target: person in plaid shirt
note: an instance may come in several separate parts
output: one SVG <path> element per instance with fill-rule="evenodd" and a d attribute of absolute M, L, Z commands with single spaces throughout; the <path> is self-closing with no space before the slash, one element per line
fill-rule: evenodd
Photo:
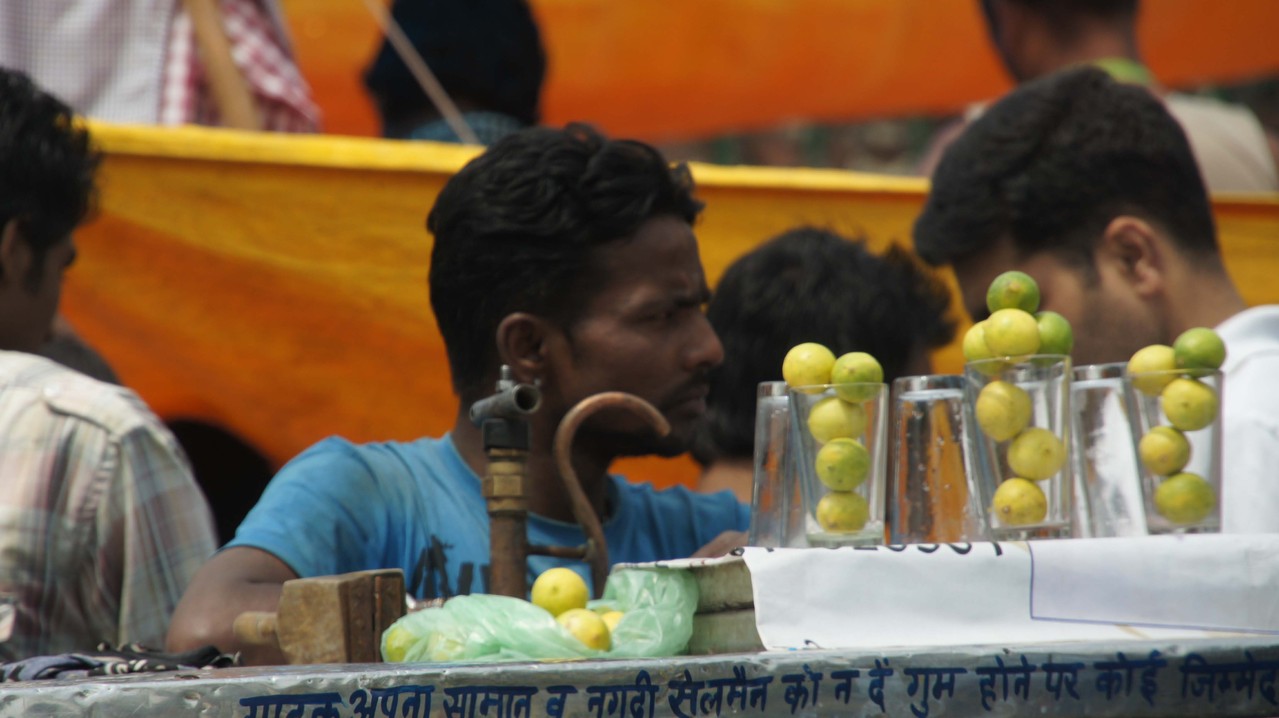
<path fill-rule="evenodd" d="M 67 106 L 35 86 L 24 74 L 0 69 L 0 662 L 134 642 L 161 647 L 172 611 L 198 567 L 216 548 L 211 513 L 174 438 L 131 390 L 96 380 L 33 354 L 50 337 L 64 273 L 77 256 L 72 234 L 91 206 L 97 160 L 86 132 Z"/>
<path fill-rule="evenodd" d="M 223 125 L 196 44 L 194 25 L 181 0 L 100 0 L 76 2 L 37 0 L 7 0 L 0 4 L 0 66 L 23 71 L 82 115 L 119 123 L 173 125 L 192 124 Z M 234 64 L 248 86 L 263 131 L 318 132 L 321 115 L 294 60 L 276 0 L 216 0 Z"/>

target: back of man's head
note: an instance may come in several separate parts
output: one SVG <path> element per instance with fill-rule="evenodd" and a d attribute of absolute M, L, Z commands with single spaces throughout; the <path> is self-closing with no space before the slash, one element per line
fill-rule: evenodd
<path fill-rule="evenodd" d="M 467 399 L 492 388 L 482 384 L 497 369 L 496 330 L 504 316 L 520 311 L 547 317 L 568 328 L 594 290 L 593 254 L 603 246 L 631 238 L 644 222 L 659 216 L 674 216 L 692 225 L 702 206 L 693 196 L 692 177 L 683 165 L 672 168 L 654 148 L 636 141 L 608 139 L 585 126 L 572 125 L 564 129 L 532 128 L 505 137 L 467 165 L 444 186 L 426 223 L 435 238 L 429 278 L 431 303 L 447 348 L 455 392 Z"/>
<path fill-rule="evenodd" d="M 833 232 L 816 228 L 797 228 L 777 236 L 735 261 L 724 273 L 707 308 L 707 316 L 724 346 L 725 362 L 712 374 L 707 416 L 693 448 L 694 457 L 705 464 L 722 457 L 747 458 L 753 452 L 756 388 L 760 382 L 779 380 L 784 355 L 794 345 L 809 341 L 821 343 L 839 354 L 854 351 L 868 352 L 881 362 L 887 382 L 911 372 L 911 361 L 950 341 L 955 328 L 948 315 L 950 291 L 908 252 L 893 244 L 883 256 L 871 253 L 862 241 L 852 241 Z"/>
<path fill-rule="evenodd" d="M 77 122 L 71 109 L 59 100 L 41 90 L 22 73 L 0 68 L 0 229 L 13 223 L 19 237 L 30 246 L 36 259 L 29 280 L 38 283 L 44 255 L 50 247 L 66 239 L 89 212 L 93 200 L 94 179 L 98 158 L 91 148 L 87 131 Z"/>
<path fill-rule="evenodd" d="M 446 92 L 454 99 L 474 109 L 505 114 L 529 126 L 538 122 L 540 96 L 546 68 L 546 59 L 535 18 L 525 0 L 397 0 L 391 12 Z M 386 124 L 394 125 L 408 115 L 431 111 L 434 107 L 392 44 L 385 42 L 365 75 L 365 82 L 377 102 Z"/>
<path fill-rule="evenodd" d="M 1010 238 L 1020 256 L 1050 250 L 1086 269 L 1091 268 L 1093 247 L 1110 221 L 1121 214 L 1139 217 L 1163 229 L 1180 252 L 1195 258 L 1199 266 L 1220 265 L 1211 205 L 1184 131 L 1156 97 L 1144 88 L 1117 83 L 1101 70 L 1089 67 L 1064 71 L 1020 86 L 973 123 L 945 153 L 934 175 L 928 200 L 914 227 L 915 251 L 933 265 L 948 264 Z"/>
<path fill-rule="evenodd" d="M 1002 2 L 1039 16 L 1054 33 L 1059 41 L 1068 43 L 1077 40 L 1090 24 L 1099 22 L 1109 24 L 1116 29 L 1130 29 L 1134 25 L 1139 9 L 1139 0 L 980 0 L 988 23 L 993 28 L 997 23 L 996 5 Z"/>

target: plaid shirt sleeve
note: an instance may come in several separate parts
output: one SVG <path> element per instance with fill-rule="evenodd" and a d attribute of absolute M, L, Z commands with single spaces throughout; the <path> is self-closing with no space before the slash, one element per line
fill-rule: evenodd
<path fill-rule="evenodd" d="M 110 475 L 103 484 L 108 488 L 95 518 L 97 540 L 93 579 L 99 599 L 89 604 L 108 610 L 111 615 L 101 616 L 105 626 L 116 626 L 111 644 L 139 643 L 152 648 L 163 648 L 169 620 L 189 581 L 215 550 L 215 531 L 207 503 L 192 477 L 186 460 L 171 434 L 157 425 L 144 425 L 122 436 L 105 455 L 102 470 Z"/>
<path fill-rule="evenodd" d="M 190 579 L 215 548 L 215 534 L 209 509 L 173 436 L 132 391 L 95 381 L 40 357 L 13 352 L 0 352 L 0 599 L 13 608 L 12 636 L 0 642 L 0 659 L 9 660 L 95 648 L 100 643 L 138 642 L 162 647 L 169 618 Z"/>

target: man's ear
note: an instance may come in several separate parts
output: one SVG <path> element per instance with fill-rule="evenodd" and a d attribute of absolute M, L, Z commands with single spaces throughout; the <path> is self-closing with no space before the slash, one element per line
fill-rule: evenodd
<path fill-rule="evenodd" d="M 1149 297 L 1159 294 L 1164 290 L 1167 279 L 1167 268 L 1166 244 L 1155 228 L 1146 221 L 1136 217 L 1124 215 L 1114 218 L 1105 229 L 1097 249 L 1097 265 L 1102 272 L 1108 270 L 1125 282 L 1138 296 Z"/>
<path fill-rule="evenodd" d="M 511 367 L 516 382 L 531 383 L 543 377 L 547 370 L 546 364 L 547 344 L 550 326 L 545 319 L 525 312 L 516 312 L 505 317 L 499 324 L 496 334 L 498 351 L 501 362 Z"/>

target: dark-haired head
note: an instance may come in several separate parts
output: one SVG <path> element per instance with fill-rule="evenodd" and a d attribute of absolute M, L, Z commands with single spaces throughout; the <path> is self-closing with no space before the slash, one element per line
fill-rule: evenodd
<path fill-rule="evenodd" d="M 934 175 L 927 203 L 914 228 L 915 250 L 932 265 L 948 264 L 1010 238 L 1020 257 L 1048 250 L 1084 268 L 1091 267 L 1094 248 L 1105 227 L 1119 215 L 1134 215 L 1162 227 L 1180 250 L 1202 262 L 1219 264 L 1215 227 L 1207 192 L 1183 130 L 1155 96 L 1142 87 L 1120 84 L 1096 68 L 1077 68 L 1020 86 L 971 125 L 946 153 Z"/>
<path fill-rule="evenodd" d="M 99 158 L 91 148 L 88 133 L 77 121 L 72 110 L 58 99 L 40 89 L 22 73 L 0 68 L 0 228 L 13 223 L 18 235 L 31 248 L 35 261 L 26 279 L 32 285 L 39 283 L 45 255 L 51 247 L 67 239 L 90 211 L 94 197 L 94 178 Z"/>
<path fill-rule="evenodd" d="M 991 40 L 1010 74 L 1016 81 L 1023 82 L 1062 68 L 1066 63 L 1112 56 L 1134 58 L 1138 57 L 1136 31 L 1138 0 L 980 0 Z"/>
<path fill-rule="evenodd" d="M 640 142 L 608 139 L 586 126 L 572 125 L 564 129 L 532 128 L 507 136 L 465 166 L 442 190 L 426 222 L 435 239 L 430 268 L 430 299 L 447 349 L 455 391 L 466 401 L 489 391 L 499 363 L 494 335 L 503 318 L 515 312 L 528 312 L 569 328 L 590 297 L 599 290 L 601 250 L 629 239 L 649 220 L 668 215 L 691 225 L 703 206 L 694 198 L 691 176 L 685 166 L 671 167 L 655 149 Z"/>
<path fill-rule="evenodd" d="M 448 95 L 465 110 L 487 111 L 506 115 L 528 126 L 538 122 L 540 96 L 546 70 L 546 59 L 535 18 L 525 0 L 396 0 L 391 13 Z M 363 78 L 381 113 L 388 136 L 399 136 L 415 122 L 438 114 L 408 67 L 390 43 L 385 41 Z"/>
<path fill-rule="evenodd" d="M 749 457 L 753 451 L 756 391 L 759 382 L 779 380 L 784 355 L 793 345 L 809 341 L 822 343 L 837 354 L 861 350 L 875 356 L 884 368 L 886 380 L 924 371 L 929 350 L 949 343 L 955 327 L 948 315 L 950 291 L 908 252 L 893 244 L 882 256 L 870 252 L 863 241 L 852 241 L 833 232 L 816 228 L 797 228 L 775 237 L 737 260 L 724 272 L 706 313 L 724 345 L 725 362 L 713 373 L 706 420 L 694 446 L 694 456 L 705 464 L 720 458 Z"/>

